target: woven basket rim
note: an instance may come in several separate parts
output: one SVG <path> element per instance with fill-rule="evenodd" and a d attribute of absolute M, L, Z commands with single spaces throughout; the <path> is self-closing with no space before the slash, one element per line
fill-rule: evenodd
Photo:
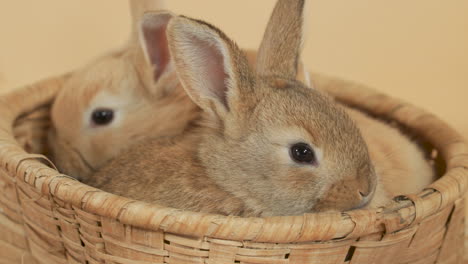
<path fill-rule="evenodd" d="M 76 209 L 89 213 L 117 220 L 125 224 L 152 230 L 162 229 L 166 232 L 195 237 L 209 237 L 215 239 L 277 243 L 338 240 L 353 238 L 378 232 L 395 232 L 411 226 L 419 222 L 424 218 L 441 210 L 463 195 L 468 185 L 468 148 L 463 138 L 447 124 L 431 114 L 407 103 L 375 91 L 362 85 L 315 74 L 313 79 L 319 80 L 323 88 L 338 100 L 379 116 L 392 119 L 414 130 L 432 143 L 441 154 L 447 165 L 447 170 L 443 176 L 420 193 L 403 197 L 390 206 L 371 210 L 367 209 L 344 212 L 310 213 L 298 216 L 286 216 L 259 218 L 247 218 L 200 213 L 165 207 L 134 200 L 108 193 L 86 185 L 58 172 L 42 162 L 48 159 L 41 155 L 25 153 L 13 136 L 13 125 L 15 120 L 22 115 L 51 102 L 69 75 L 67 74 L 47 79 L 0 96 L 0 164 L 5 170 L 16 175 L 17 179 L 28 183 L 43 194 L 70 204 Z M 434 131 L 444 131 L 441 137 L 439 132 L 436 137 Z"/>

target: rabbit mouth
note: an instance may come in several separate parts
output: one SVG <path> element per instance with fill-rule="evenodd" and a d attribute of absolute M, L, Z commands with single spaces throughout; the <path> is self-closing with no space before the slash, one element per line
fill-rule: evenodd
<path fill-rule="evenodd" d="M 72 177 L 81 181 L 83 176 L 82 173 L 75 173 L 81 171 L 85 172 L 84 174 L 91 174 L 97 171 L 91 163 L 82 155 L 80 151 L 76 148 L 69 142 L 58 137 L 55 127 L 49 131 L 48 135 L 50 152 L 50 157 L 54 163 L 60 173 L 64 173 Z"/>
<path fill-rule="evenodd" d="M 367 197 L 363 198 L 361 202 L 357 205 L 351 208 L 350 210 L 362 209 L 368 206 L 370 202 L 372 199 L 373 195 L 368 195 Z"/>
<path fill-rule="evenodd" d="M 350 209 L 352 210 L 361 209 L 365 208 L 369 205 L 373 198 L 375 193 L 375 189 L 377 189 L 374 187 L 371 193 L 367 195 L 364 195 L 360 192 L 361 197 L 363 197 L 360 203 L 355 206 Z"/>
<path fill-rule="evenodd" d="M 63 164 L 63 168 L 59 164 L 58 168 L 73 177 L 80 181 L 83 181 L 87 175 L 93 174 L 97 171 L 86 158 L 82 155 L 80 151 L 67 142 L 65 142 L 65 146 L 69 149 L 71 155 L 70 156 L 71 160 L 65 164 Z"/>
<path fill-rule="evenodd" d="M 92 174 L 98 170 L 94 168 L 89 161 L 87 161 L 85 157 L 75 148 L 71 147 L 71 149 L 76 155 L 81 162 L 80 163 L 84 165 Z"/>

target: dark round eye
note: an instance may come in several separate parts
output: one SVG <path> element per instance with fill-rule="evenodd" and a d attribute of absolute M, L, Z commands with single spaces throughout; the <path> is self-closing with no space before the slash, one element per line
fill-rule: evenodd
<path fill-rule="evenodd" d="M 93 111 L 91 117 L 93 124 L 98 125 L 106 125 L 112 122 L 112 121 L 114 117 L 114 111 L 110 109 L 106 109 L 102 108 L 104 109 L 97 109 Z"/>
<path fill-rule="evenodd" d="M 308 144 L 304 143 L 297 143 L 293 145 L 292 145 L 290 149 L 290 153 L 291 157 L 295 162 L 300 163 L 309 163 L 313 164 L 316 163 L 316 158 L 315 154 L 313 150 Z"/>

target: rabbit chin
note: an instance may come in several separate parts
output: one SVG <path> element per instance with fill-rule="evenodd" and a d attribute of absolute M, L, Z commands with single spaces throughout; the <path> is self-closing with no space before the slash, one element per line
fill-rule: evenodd
<path fill-rule="evenodd" d="M 55 133 L 51 132 L 48 139 L 51 152 L 50 157 L 54 164 L 57 168 L 59 172 L 67 175 L 82 181 L 86 179 L 96 171 L 93 165 L 85 159 L 83 155 L 77 150 L 68 144 L 62 141 L 55 136 Z"/>

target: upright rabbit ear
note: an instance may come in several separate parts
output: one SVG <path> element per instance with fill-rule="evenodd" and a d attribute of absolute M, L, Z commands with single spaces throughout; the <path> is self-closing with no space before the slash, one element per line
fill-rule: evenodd
<path fill-rule="evenodd" d="M 219 115 L 229 112 L 231 108 L 237 104 L 241 96 L 251 91 L 253 80 L 252 75 L 245 56 L 235 44 L 225 36 L 222 32 L 211 25 L 204 22 L 183 17 L 176 17 L 169 23 L 168 30 L 169 49 L 175 64 L 178 75 L 180 80 L 191 99 L 203 109 L 207 111 L 211 111 Z"/>
<path fill-rule="evenodd" d="M 174 16 L 171 12 L 164 11 L 148 13 L 143 15 L 139 29 L 140 43 L 147 62 L 153 67 L 154 81 L 157 81 L 165 71 L 170 62 L 170 56 L 166 32 L 168 23 Z"/>
<path fill-rule="evenodd" d="M 310 75 L 308 71 L 307 72 L 307 68 L 305 65 L 302 60 L 298 63 L 298 70 L 296 76 L 296 80 L 300 81 L 301 82 L 307 86 L 311 88 L 314 88 L 310 78 Z"/>
<path fill-rule="evenodd" d="M 266 29 L 265 33 L 258 52 L 257 67 L 257 72 L 261 75 L 275 75 L 287 78 L 294 79 L 297 73 L 300 53 L 303 37 L 303 25 L 305 0 L 278 0 L 275 6 Z"/>
<path fill-rule="evenodd" d="M 138 39 L 138 28 L 140 20 L 143 15 L 148 12 L 152 12 L 160 10 L 165 10 L 167 5 L 166 4 L 167 0 L 129 0 L 129 4 L 131 17 L 132 31 L 132 38 Z"/>

